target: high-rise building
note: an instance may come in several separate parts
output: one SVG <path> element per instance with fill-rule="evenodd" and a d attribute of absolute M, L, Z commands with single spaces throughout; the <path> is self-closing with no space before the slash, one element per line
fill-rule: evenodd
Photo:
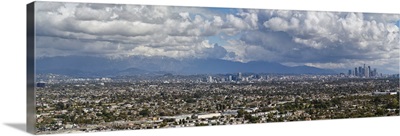
<path fill-rule="evenodd" d="M 366 71 L 366 65 L 364 63 L 363 68 L 363 76 L 366 77 L 367 76 Z"/>
<path fill-rule="evenodd" d="M 358 73 L 359 71 L 359 77 L 362 77 L 363 75 L 362 67 L 360 65 L 359 69 Z"/>
<path fill-rule="evenodd" d="M 238 74 L 238 78 L 239 80 L 242 79 L 242 73 L 240 71 Z"/>
<path fill-rule="evenodd" d="M 208 80 L 209 83 L 213 83 L 213 78 L 214 77 L 210 76 L 209 75 Z"/>
<path fill-rule="evenodd" d="M 375 67 L 373 73 L 374 73 L 373 76 L 376 77 L 378 75 L 377 70 Z"/>
<path fill-rule="evenodd" d="M 358 71 L 356 66 L 354 72 L 355 76 L 358 76 L 358 74 L 359 76 Z"/>
<path fill-rule="evenodd" d="M 372 71 L 370 66 L 368 66 L 368 77 L 371 77 L 372 74 L 371 73 Z"/>
<path fill-rule="evenodd" d="M 352 74 L 352 70 L 349 70 L 348 72 L 348 76 L 351 76 Z"/>
<path fill-rule="evenodd" d="M 365 71 L 365 77 L 368 78 L 370 77 L 370 66 L 368 66 Z M 365 64 L 364 63 L 364 65 L 365 65 Z"/>

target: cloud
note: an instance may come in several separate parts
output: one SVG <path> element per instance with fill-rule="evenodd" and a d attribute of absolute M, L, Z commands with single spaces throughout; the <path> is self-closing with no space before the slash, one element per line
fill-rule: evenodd
<path fill-rule="evenodd" d="M 183 58 L 190 57 L 191 59 L 196 58 L 220 58 L 224 57 L 227 53 L 226 49 L 219 46 L 216 44 L 212 45 L 206 40 L 200 43 L 196 44 L 193 46 L 185 46 L 179 47 L 179 51 L 175 48 L 170 48 L 174 46 L 164 46 L 160 47 L 148 46 L 144 45 L 138 46 L 131 50 L 132 55 L 149 56 L 147 57 L 156 56 L 169 57 L 177 59 L 181 59 Z"/>
<path fill-rule="evenodd" d="M 283 63 L 296 63 L 302 65 L 309 65 L 323 68 L 342 67 L 349 67 L 356 62 L 375 64 L 381 66 L 389 64 L 391 62 L 398 64 L 400 63 L 392 60 L 398 59 L 399 45 L 399 28 L 395 22 L 400 19 L 400 15 L 390 15 L 374 14 L 330 12 L 294 11 L 287 11 L 263 10 L 258 16 L 263 19 L 258 22 L 265 28 L 249 32 L 240 39 L 248 46 L 259 46 L 266 50 L 259 49 L 253 54 L 265 54 L 265 52 L 270 52 L 279 57 L 271 59 L 268 57 L 247 57 L 247 60 L 258 60 L 277 61 Z M 397 69 L 399 67 L 394 65 Z"/>
<path fill-rule="evenodd" d="M 329 48 L 349 50 L 357 52 L 361 51 L 365 53 L 376 51 L 386 51 L 394 49 L 397 47 L 399 39 L 399 28 L 393 23 L 384 23 L 392 19 L 380 20 L 368 20 L 364 19 L 364 14 L 358 13 L 347 13 L 321 12 L 314 12 L 294 11 L 285 13 L 291 15 L 278 15 L 264 22 L 265 27 L 273 31 L 279 31 L 284 32 L 290 35 L 292 40 L 297 43 L 320 50 Z M 386 16 L 385 18 L 399 19 L 400 15 L 393 15 L 391 16 Z M 300 17 L 296 17 L 297 14 Z"/>
<path fill-rule="evenodd" d="M 222 33 L 237 33 L 249 27 L 247 23 L 240 18 L 231 15 L 221 16 L 217 14 L 211 16 L 203 14 L 195 8 L 182 8 L 159 6 L 126 5 L 104 4 L 88 4 L 58 3 L 57 6 L 49 6 L 55 9 L 47 8 L 43 8 L 43 10 L 37 10 L 37 35 L 41 38 L 38 38 L 38 48 L 42 49 L 37 56 L 81 55 L 88 55 L 113 57 L 117 57 L 133 55 L 156 56 L 163 56 L 182 59 L 183 58 L 222 58 L 226 56 L 227 51 L 216 43 L 211 43 L 207 40 L 207 36 L 216 35 Z M 37 5 L 43 6 L 49 2 L 38 2 Z"/>
<path fill-rule="evenodd" d="M 42 12 L 58 12 L 58 8 L 59 10 L 60 8 L 65 6 L 64 5 L 63 3 L 49 2 L 42 2 L 44 3 L 39 3 L 35 5 L 35 10 Z"/>
<path fill-rule="evenodd" d="M 214 58 L 245 62 L 252 61 L 270 61 L 294 65 L 308 65 L 322 68 L 343 67 L 353 67 L 352 64 L 369 63 L 388 69 L 398 69 L 399 47 L 400 43 L 399 26 L 400 15 L 388 14 L 329 12 L 275 10 L 237 9 L 226 12 L 209 8 L 160 6 L 102 4 L 65 3 L 50 2 L 37 2 L 36 25 L 38 56 L 46 56 L 87 55 L 108 57 L 115 58 L 135 55 L 146 56 L 161 56 L 179 59 L 196 58 Z"/>

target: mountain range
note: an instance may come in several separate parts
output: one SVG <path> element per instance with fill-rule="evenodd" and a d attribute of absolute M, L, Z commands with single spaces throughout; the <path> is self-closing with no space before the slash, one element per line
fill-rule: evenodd
<path fill-rule="evenodd" d="M 110 58 L 86 56 L 60 56 L 56 57 L 44 57 L 36 59 L 36 74 L 46 74 L 51 73 L 71 76 L 88 77 L 104 77 L 121 76 L 144 75 L 155 75 L 166 74 L 168 73 L 181 75 L 200 74 L 222 74 L 243 72 L 244 73 L 265 73 L 288 74 L 335 74 L 336 72 L 332 70 L 306 66 L 298 66 L 292 67 L 283 65 L 275 62 L 257 61 L 253 61 L 245 63 L 219 59 L 184 59 L 180 60 L 171 58 L 161 57 L 153 57 L 135 56 L 124 58 L 110 59 Z"/>

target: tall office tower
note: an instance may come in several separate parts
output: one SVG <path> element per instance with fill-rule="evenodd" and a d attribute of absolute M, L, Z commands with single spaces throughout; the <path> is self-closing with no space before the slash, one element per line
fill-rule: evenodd
<path fill-rule="evenodd" d="M 375 74 L 372 76 L 376 77 L 378 75 L 377 70 L 375 67 L 373 73 Z"/>
<path fill-rule="evenodd" d="M 368 66 L 365 71 L 365 77 L 368 78 L 370 77 L 370 66 Z"/>
<path fill-rule="evenodd" d="M 352 74 L 352 70 L 348 70 L 348 76 L 351 76 Z"/>
<path fill-rule="evenodd" d="M 363 76 L 362 67 L 360 65 L 359 69 L 358 73 L 359 71 L 359 77 L 362 77 Z"/>
<path fill-rule="evenodd" d="M 209 83 L 213 83 L 213 78 L 214 77 L 210 76 L 209 75 L 208 80 Z"/>
<path fill-rule="evenodd" d="M 363 68 L 363 76 L 366 77 L 366 65 L 364 63 Z"/>
<path fill-rule="evenodd" d="M 370 66 L 368 66 L 368 77 L 371 77 L 372 74 L 371 73 L 372 71 Z"/>
<path fill-rule="evenodd" d="M 373 77 L 373 70 L 370 70 L 369 73 L 369 77 Z"/>
<path fill-rule="evenodd" d="M 354 71 L 355 76 L 358 76 L 358 73 L 357 66 Z"/>
<path fill-rule="evenodd" d="M 233 80 L 232 75 L 229 75 L 229 79 L 227 80 L 232 81 Z"/>
<path fill-rule="evenodd" d="M 238 74 L 238 79 L 241 80 L 242 78 L 242 73 L 240 71 Z"/>

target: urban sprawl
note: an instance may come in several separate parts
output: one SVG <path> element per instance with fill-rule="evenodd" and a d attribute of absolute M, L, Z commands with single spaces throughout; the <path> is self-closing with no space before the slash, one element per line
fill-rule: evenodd
<path fill-rule="evenodd" d="M 349 118 L 385 116 L 399 116 L 399 75 L 387 75 L 377 74 L 376 69 L 371 71 L 369 67 L 351 69 L 348 74 L 328 75 L 292 75 L 244 73 L 201 75 L 177 75 L 169 74 L 153 76 L 130 76 L 110 78 L 75 78 L 53 74 L 38 75 L 36 91 L 37 130 L 38 134 L 84 132 L 141 129 L 172 128 L 196 126 L 230 125 L 241 124 L 315 120 Z"/>

